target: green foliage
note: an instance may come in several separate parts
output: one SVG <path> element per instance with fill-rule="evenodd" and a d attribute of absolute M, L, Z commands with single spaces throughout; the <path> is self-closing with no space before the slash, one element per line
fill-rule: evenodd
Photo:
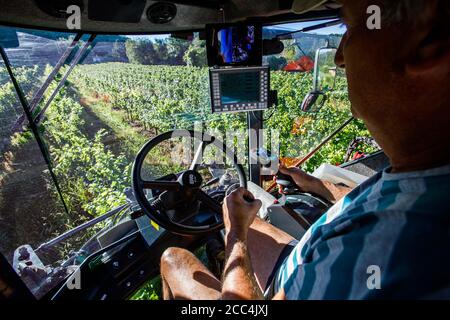
<path fill-rule="evenodd" d="M 282 55 L 287 61 L 291 61 L 296 60 L 298 53 L 297 55 L 297 50 L 295 46 L 290 46 L 286 48 L 285 49 L 282 54 Z"/>
<path fill-rule="evenodd" d="M 279 102 L 274 116 L 266 123 L 267 127 L 276 129 L 280 131 L 280 154 L 284 157 L 300 157 L 304 156 L 340 125 L 351 117 L 350 106 L 346 89 L 347 85 L 345 79 L 337 78 L 335 90 L 328 93 L 328 98 L 323 107 L 314 113 L 304 113 L 299 107 L 304 97 L 311 88 L 312 74 L 276 72 L 272 74 L 272 87 L 278 90 Z M 304 169 L 309 172 L 313 171 L 323 163 L 329 163 L 335 165 L 342 164 L 349 144 L 355 137 L 367 137 L 371 135 L 360 120 L 354 120 L 331 141 L 327 144 L 306 163 Z M 375 152 L 374 148 L 367 148 L 364 152 Z"/>
<path fill-rule="evenodd" d="M 126 54 L 128 58 L 131 63 L 140 64 L 153 64 L 155 55 L 155 50 L 152 41 L 141 41 L 127 40 L 125 44 Z"/>
<path fill-rule="evenodd" d="M 154 134 L 175 128 L 193 129 L 194 120 L 201 120 L 208 131 L 242 130 L 246 129 L 246 114 L 211 114 L 209 104 L 208 69 L 197 65 L 204 65 L 205 54 L 202 42 L 193 41 L 182 58 L 174 53 L 179 51 L 182 43 L 175 39 L 162 44 L 157 42 L 143 45 L 133 41 L 126 42 L 127 57 L 135 64 L 109 63 L 77 66 L 69 79 L 76 87 L 83 98 L 91 98 L 107 106 L 108 112 L 120 114 L 123 118 L 113 130 L 125 129 L 125 135 L 133 134 L 135 124 Z M 124 202 L 123 188 L 130 186 L 130 162 L 123 153 L 113 153 L 104 143 L 106 133 L 103 129 L 88 137 L 83 118 L 83 108 L 65 88 L 55 99 L 48 110 L 41 129 L 45 134 L 55 171 L 70 211 L 90 217 L 102 214 Z M 346 82 L 338 78 L 335 90 L 331 93 L 325 105 L 316 113 L 305 113 L 300 110 L 301 102 L 312 86 L 312 75 L 308 73 L 289 73 L 278 71 L 271 73 L 271 87 L 278 92 L 278 103 L 273 116 L 265 122 L 266 128 L 279 130 L 280 154 L 285 157 L 300 157 L 305 155 L 327 135 L 350 117 L 350 105 L 346 92 Z M 370 136 L 363 123 L 355 120 L 305 164 L 305 169 L 310 172 L 324 162 L 335 164 L 342 163 L 348 144 L 357 136 Z M 8 79 L 0 79 L 0 116 L 4 116 L 17 109 L 17 101 Z M 133 296 L 133 299 L 153 299 L 160 296 L 156 279 Z M 190 66 L 163 66 L 141 65 L 155 62 L 150 54 L 165 56 L 165 63 L 169 61 L 167 57 L 186 62 Z M 32 89 L 31 79 L 40 78 L 44 70 L 36 68 L 24 68 L 18 76 Z M 28 132 L 21 136 L 13 136 L 15 147 L 25 147 L 30 136 Z M 68 227 L 74 226 L 78 221 L 71 216 L 64 218 Z M 138 143 L 146 138 L 142 136 L 132 143 Z M 275 59 L 273 64 L 284 62 Z M 366 147 L 365 152 L 375 151 Z"/>
<path fill-rule="evenodd" d="M 82 107 L 71 98 L 59 96 L 48 110 L 46 119 L 43 124 L 46 128 L 45 135 L 48 141 L 49 149 L 54 165 L 54 171 L 60 182 L 63 193 L 70 210 L 79 211 L 81 210 L 92 216 L 97 216 L 107 212 L 114 207 L 123 203 L 125 199 L 122 190 L 130 185 L 130 166 L 124 155 L 115 156 L 111 151 L 106 148 L 102 141 L 106 133 L 102 130 L 97 132 L 93 140 L 89 139 L 81 129 L 84 123 L 81 117 Z"/>
<path fill-rule="evenodd" d="M 200 40 L 197 37 L 191 44 L 188 49 L 184 54 L 183 59 L 187 66 L 192 66 L 201 67 L 206 65 L 207 58 L 206 55 L 206 46 L 205 42 Z"/>
<path fill-rule="evenodd" d="M 134 300 L 159 300 L 161 296 L 162 298 L 161 285 L 161 281 L 160 277 L 156 277 L 148 282 L 140 289 L 129 299 Z"/>
<path fill-rule="evenodd" d="M 184 55 L 190 44 L 188 41 L 170 37 L 166 39 L 157 39 L 153 41 L 146 39 L 128 39 L 125 44 L 126 55 L 131 63 L 149 65 L 180 65 L 184 64 Z"/>
<path fill-rule="evenodd" d="M 246 127 L 246 114 L 211 114 L 209 108 L 208 77 L 207 68 L 180 66 L 147 66 L 119 63 L 106 63 L 93 65 L 80 65 L 74 71 L 70 79 L 83 95 L 97 97 L 114 110 L 124 111 L 124 121 L 121 126 L 136 123 L 155 134 L 175 128 L 193 129 L 193 120 L 201 120 L 208 130 L 223 132 L 228 129 L 243 131 Z M 129 185 L 129 162 L 123 154 L 115 155 L 103 145 L 104 131 L 98 131 L 91 140 L 83 130 L 82 107 L 63 90 L 48 109 L 46 119 L 41 127 L 50 146 L 50 153 L 67 202 L 72 210 L 80 210 L 94 216 L 104 213 L 125 199 L 121 191 Z M 276 112 L 265 124 L 266 128 L 279 130 L 280 136 L 280 155 L 287 157 L 298 157 L 306 154 L 336 127 L 350 116 L 348 97 L 345 92 L 346 82 L 339 80 L 324 107 L 314 114 L 304 113 L 299 107 L 304 97 L 311 87 L 312 77 L 309 73 L 289 73 L 278 71 L 271 74 L 272 89 L 278 90 L 279 99 Z M 311 172 L 323 162 L 337 164 L 342 162 L 348 145 L 354 137 L 370 135 L 363 124 L 357 120 L 345 129 L 310 160 L 306 164 L 306 169 Z M 6 114 L 17 107 L 17 101 L 10 83 L 2 80 L 0 93 L 1 107 L 0 112 Z M 21 69 L 17 76 L 23 81 L 41 77 L 42 71 L 36 67 Z M 29 131 L 11 138 L 15 146 L 25 145 L 30 137 Z M 181 44 L 175 39 L 171 43 L 175 46 Z"/>
<path fill-rule="evenodd" d="M 140 124 L 147 130 L 153 130 L 157 133 L 175 128 L 192 129 L 194 120 L 201 120 L 208 129 L 223 133 L 227 130 L 246 130 L 246 114 L 211 114 L 209 104 L 208 69 L 183 66 L 142 66 L 119 63 L 107 63 L 103 64 L 78 66 L 71 79 L 85 95 L 101 97 L 114 108 L 125 111 L 127 121 Z M 350 105 L 346 92 L 346 81 L 338 77 L 335 90 L 331 92 L 325 106 L 315 113 L 305 113 L 299 109 L 304 97 L 312 87 L 312 73 L 290 73 L 279 71 L 271 73 L 271 85 L 274 90 L 278 90 L 278 104 L 273 115 L 265 124 L 266 128 L 278 130 L 280 134 L 280 155 L 287 157 L 297 157 L 304 156 L 326 136 L 351 116 Z M 334 164 L 342 162 L 348 145 L 355 137 L 369 135 L 363 124 L 355 121 L 331 143 L 324 148 L 332 154 L 319 153 L 306 164 L 307 171 L 315 170 L 324 160 Z"/>
<path fill-rule="evenodd" d="M 126 56 L 126 50 L 125 45 L 122 41 L 116 40 L 113 45 L 111 55 L 114 58 L 118 60 L 125 56 Z"/>
<path fill-rule="evenodd" d="M 70 79 L 85 94 L 101 98 L 111 104 L 113 108 L 125 111 L 128 122 L 136 122 L 142 125 L 146 130 L 150 129 L 161 132 L 176 128 L 192 128 L 194 119 L 202 119 L 203 115 L 209 112 L 209 105 L 207 74 L 207 69 L 203 68 L 180 66 L 146 66 L 117 63 L 106 63 L 108 64 L 88 65 L 78 66 L 74 71 Z"/>
<path fill-rule="evenodd" d="M 0 64 L 0 150 L 4 142 L 16 147 L 26 144 L 32 137 L 31 131 L 27 130 L 21 133 L 14 133 L 11 130 L 16 121 L 23 113 L 23 108 L 20 102 L 13 85 L 4 66 Z M 40 81 L 45 69 L 38 66 L 31 67 L 18 67 L 13 69 L 14 74 L 21 88 L 26 95 L 26 99 L 30 99 L 41 83 Z"/>
<path fill-rule="evenodd" d="M 178 39 L 173 37 L 171 37 L 166 40 L 166 44 L 167 52 L 169 59 L 168 64 L 173 65 L 182 65 L 185 63 L 184 60 L 184 55 L 186 51 L 189 47 L 190 46 L 190 42 L 182 39 Z"/>
<path fill-rule="evenodd" d="M 15 147 L 19 147 L 24 146 L 30 141 L 33 139 L 33 135 L 31 131 L 30 130 L 26 130 L 20 133 L 14 133 L 11 137 L 11 145 Z"/>
<path fill-rule="evenodd" d="M 287 62 L 287 59 L 281 56 L 271 55 L 267 60 L 270 70 L 275 71 L 282 69 L 282 67 L 286 66 Z"/>

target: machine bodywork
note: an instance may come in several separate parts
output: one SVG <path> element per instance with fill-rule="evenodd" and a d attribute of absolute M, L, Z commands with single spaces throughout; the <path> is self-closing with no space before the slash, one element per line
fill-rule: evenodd
<path fill-rule="evenodd" d="M 181 31 L 203 30 L 206 24 L 215 23 L 235 22 L 250 19 L 266 20 L 275 22 L 292 21 L 297 16 L 293 11 L 293 1 L 289 0 L 272 1 L 268 0 L 259 1 L 257 6 L 252 1 L 238 0 L 224 0 L 166 1 L 177 5 L 177 13 L 174 19 L 164 24 L 155 24 L 148 20 L 147 11 L 156 1 L 147 1 L 143 0 L 125 1 L 113 0 L 111 1 L 75 1 L 81 8 L 81 31 L 93 33 L 119 33 L 123 34 L 132 33 L 163 33 Z M 75 2 L 73 1 L 48 1 L 20 0 L 18 1 L 0 1 L 2 9 L 0 13 L 0 21 L 5 25 L 10 25 L 65 31 L 67 30 L 66 21 L 67 14 L 63 10 Z M 313 12 L 303 13 L 307 17 L 313 17 L 316 13 L 322 17 L 336 15 L 337 4 L 330 2 L 314 8 Z M 99 12 L 108 12 L 111 6 L 117 6 L 116 15 L 112 14 L 96 18 L 89 17 L 88 12 L 92 11 L 89 5 Z M 130 10 L 135 18 L 129 18 L 131 22 L 116 22 L 122 20 L 119 11 Z"/>

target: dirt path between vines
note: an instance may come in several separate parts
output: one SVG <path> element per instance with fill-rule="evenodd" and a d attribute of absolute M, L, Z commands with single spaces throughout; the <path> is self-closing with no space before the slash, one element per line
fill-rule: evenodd
<path fill-rule="evenodd" d="M 1 168 L 3 174 L 0 180 L 0 250 L 11 262 L 14 250 L 20 245 L 27 244 L 34 246 L 48 239 L 62 227 L 48 218 L 64 211 L 62 203 L 48 187 L 51 179 L 42 155 L 36 142 L 32 140 L 18 148 L 13 148 L 4 153 Z"/>
<path fill-rule="evenodd" d="M 114 155 L 119 155 L 121 152 L 120 139 L 115 136 L 114 130 L 104 123 L 97 116 L 92 110 L 90 106 L 85 103 L 84 99 L 80 99 L 79 103 L 83 106 L 83 111 L 81 117 L 84 121 L 84 125 L 81 131 L 86 134 L 88 138 L 92 141 L 99 130 L 104 129 L 107 133 L 102 140 L 102 142 L 107 148 L 107 149 L 112 151 Z"/>
<path fill-rule="evenodd" d="M 64 211 L 62 202 L 51 187 L 52 181 L 43 157 L 34 138 L 19 147 L 11 147 L 1 155 L 0 172 L 0 251 L 6 256 L 8 260 L 12 261 L 14 251 L 19 245 L 28 244 L 34 247 L 67 230 L 64 220 L 69 218 Z M 82 131 L 91 141 L 100 129 L 105 129 L 107 134 L 102 141 L 115 155 L 120 153 L 119 139 L 115 137 L 113 130 L 102 122 L 91 109 L 80 101 L 84 108 L 81 116 L 85 123 Z"/>

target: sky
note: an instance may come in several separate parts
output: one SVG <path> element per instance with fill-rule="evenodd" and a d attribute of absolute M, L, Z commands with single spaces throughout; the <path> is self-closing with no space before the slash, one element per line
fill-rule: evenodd
<path fill-rule="evenodd" d="M 127 35 L 126 37 L 133 39 L 145 39 L 150 40 L 165 39 L 169 37 L 171 35 L 169 34 L 162 34 L 158 35 Z"/>
<path fill-rule="evenodd" d="M 279 29 L 283 29 L 295 31 L 306 27 L 315 25 L 326 22 L 332 20 L 325 20 L 321 21 L 315 21 L 307 22 L 291 23 L 285 24 L 275 25 L 272 27 Z M 321 34 L 341 34 L 345 33 L 346 29 L 343 25 L 336 25 L 331 27 L 316 30 L 310 32 L 312 33 Z M 151 40 L 162 39 L 168 38 L 169 34 L 162 35 L 158 35 L 138 36 L 127 36 L 135 39 L 138 38 L 142 38 Z"/>

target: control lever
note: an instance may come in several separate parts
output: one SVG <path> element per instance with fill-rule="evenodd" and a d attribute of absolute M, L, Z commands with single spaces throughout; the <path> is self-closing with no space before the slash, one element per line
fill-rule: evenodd
<path fill-rule="evenodd" d="M 276 183 L 284 188 L 289 187 L 287 188 L 295 186 L 295 182 L 294 181 L 290 175 L 286 175 L 279 172 L 276 175 Z"/>
<path fill-rule="evenodd" d="M 270 170 L 274 175 L 275 173 L 275 169 L 274 167 L 279 163 L 279 159 L 278 156 L 263 148 L 258 148 L 260 149 L 252 149 L 250 152 L 250 156 L 254 162 L 260 165 L 264 168 Z"/>

